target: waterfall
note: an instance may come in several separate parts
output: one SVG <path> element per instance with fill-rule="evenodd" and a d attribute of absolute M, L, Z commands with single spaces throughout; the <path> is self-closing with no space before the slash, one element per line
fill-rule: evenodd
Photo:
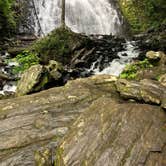
<path fill-rule="evenodd" d="M 123 21 L 122 16 L 119 14 L 117 9 L 114 4 L 111 4 L 109 0 L 66 0 L 66 25 L 75 32 L 78 32 L 88 34 L 111 34 L 116 35 L 121 33 Z M 37 18 L 35 22 L 35 32 L 38 33 L 40 29 L 40 31 L 44 34 L 48 33 L 57 27 L 59 27 L 61 22 L 61 0 L 33 0 L 37 17 Z"/>

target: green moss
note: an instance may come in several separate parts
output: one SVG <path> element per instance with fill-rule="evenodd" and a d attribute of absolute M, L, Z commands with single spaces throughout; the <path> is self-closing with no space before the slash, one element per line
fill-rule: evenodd
<path fill-rule="evenodd" d="M 23 51 L 23 52 L 17 55 L 16 58 L 9 60 L 10 61 L 14 61 L 18 63 L 19 65 L 14 67 L 13 70 L 13 72 L 14 74 L 21 73 L 26 70 L 28 69 L 33 65 L 39 64 L 40 59 L 39 58 L 37 55 L 31 52 L 27 51 Z"/>
<path fill-rule="evenodd" d="M 119 3 L 122 11 L 124 15 L 128 21 L 131 26 L 132 30 L 135 32 L 141 32 L 146 30 L 151 27 L 152 27 L 156 28 L 162 24 L 166 23 L 165 13 L 166 7 L 166 5 L 165 0 L 119 0 Z"/>
<path fill-rule="evenodd" d="M 137 75 L 137 71 L 141 70 L 142 69 L 152 68 L 153 66 L 149 61 L 148 59 L 143 59 L 145 60 L 141 61 L 131 64 L 127 65 L 124 70 L 120 75 L 120 78 L 127 79 L 136 79 Z"/>
<path fill-rule="evenodd" d="M 62 158 L 63 150 L 62 148 L 58 147 L 56 150 L 56 155 L 55 159 L 54 166 L 64 166 L 64 163 Z"/>
<path fill-rule="evenodd" d="M 16 23 L 14 9 L 13 11 L 12 7 L 15 1 L 11 0 L 0 0 L 0 33 L 1 37 L 4 36 L 6 36 L 10 34 L 16 27 Z"/>
<path fill-rule="evenodd" d="M 86 44 L 86 40 L 83 40 L 80 35 L 77 34 L 72 32 L 71 30 L 62 28 L 59 28 L 55 30 L 47 36 L 41 39 L 35 43 L 34 44 L 30 49 L 31 50 L 38 54 L 41 59 L 43 63 L 48 63 L 49 60 L 54 60 L 62 63 L 65 64 L 69 62 L 71 58 L 71 55 L 76 45 L 80 46 L 81 42 L 82 43 Z"/>

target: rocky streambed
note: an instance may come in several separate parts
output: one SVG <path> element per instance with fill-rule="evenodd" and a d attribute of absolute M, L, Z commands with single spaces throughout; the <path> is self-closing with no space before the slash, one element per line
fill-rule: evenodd
<path fill-rule="evenodd" d="M 64 66 L 60 63 L 52 60 L 50 60 L 48 64 L 44 65 L 40 64 L 35 67 L 26 71 L 22 74 L 22 78 L 18 85 L 18 95 L 23 94 L 22 95 L 31 93 L 57 86 L 62 86 L 69 80 L 70 80 L 82 77 L 87 77 L 91 75 L 98 74 L 107 74 L 114 75 L 118 76 L 122 71 L 127 63 L 130 63 L 134 58 L 138 57 L 139 53 L 138 48 L 135 42 L 129 42 L 124 39 L 115 37 L 110 35 L 93 35 L 89 36 L 81 36 L 88 39 L 85 40 L 89 40 L 89 44 L 85 46 L 74 46 L 74 48 L 71 59 L 68 60 L 68 64 Z M 9 96 L 5 94 L 14 94 L 16 90 L 16 82 L 11 81 L 0 81 L 5 84 L 1 88 L 1 93 L 4 98 Z M 13 62 L 8 63 L 8 65 L 3 63 L 1 69 L 2 73 L 9 77 L 13 77 L 13 81 L 17 77 L 12 72 L 13 67 L 19 63 Z M 2 61 L 8 61 L 9 56 L 14 53 L 10 51 L 10 55 L 6 52 L 4 56 L 2 54 Z M 35 73 L 35 75 L 32 74 Z"/>
<path fill-rule="evenodd" d="M 10 59 L 10 55 L 5 51 L 3 52 L 1 52 L 0 57 L 0 98 L 3 98 L 10 97 L 14 95 L 16 91 L 16 84 L 17 76 L 13 74 L 12 69 L 13 67 L 19 65 L 15 62 L 6 62 Z"/>

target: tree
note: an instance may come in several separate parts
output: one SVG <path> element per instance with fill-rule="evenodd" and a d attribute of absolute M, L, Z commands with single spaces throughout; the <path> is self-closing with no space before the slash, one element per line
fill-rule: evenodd
<path fill-rule="evenodd" d="M 1 36 L 7 33 L 9 34 L 9 33 L 15 29 L 16 24 L 14 14 L 12 7 L 12 6 L 14 3 L 14 1 L 12 0 L 0 0 L 0 34 Z"/>
<path fill-rule="evenodd" d="M 61 25 L 64 29 L 65 27 L 65 0 L 62 0 L 62 10 L 61 21 Z"/>

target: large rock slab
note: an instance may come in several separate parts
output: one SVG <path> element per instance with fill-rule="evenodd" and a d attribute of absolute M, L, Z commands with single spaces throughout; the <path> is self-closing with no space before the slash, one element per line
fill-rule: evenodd
<path fill-rule="evenodd" d="M 22 166 L 31 165 L 31 166 L 35 165 L 35 152 L 43 147 L 48 147 L 54 149 L 59 138 L 63 136 L 68 130 L 74 120 L 94 101 L 98 98 L 102 96 L 109 96 L 115 98 L 118 94 L 114 91 L 115 87 L 113 84 L 116 78 L 109 76 L 99 76 L 91 78 L 81 79 L 69 82 L 63 87 L 54 88 L 31 95 L 20 97 L 14 99 L 2 100 L 0 102 L 0 165 L 3 166 L 13 165 Z"/>
<path fill-rule="evenodd" d="M 14 99 L 0 100 L 0 166 L 32 166 L 36 165 L 40 166 L 63 165 L 71 166 L 78 165 L 98 166 L 102 165 L 107 166 L 124 166 L 139 165 L 153 166 L 152 163 L 156 163 L 159 165 L 165 165 L 164 159 L 166 151 L 165 145 L 166 139 L 165 120 L 166 116 L 159 106 L 153 106 L 146 104 L 140 104 L 125 102 L 120 98 L 115 86 L 117 78 L 110 76 L 93 76 L 95 77 L 74 80 L 69 82 L 63 87 L 54 88 L 31 95 L 19 97 Z"/>
<path fill-rule="evenodd" d="M 166 144 L 165 117 L 165 113 L 158 108 L 159 107 L 143 104 L 119 103 L 109 98 L 102 97 L 96 101 L 89 107 L 86 110 L 74 123 L 70 131 L 64 138 L 59 146 L 57 150 L 55 165 L 58 166 L 80 166 L 84 165 L 93 166 L 138 166 L 153 166 L 158 165 L 162 166 L 166 165 Z"/>

